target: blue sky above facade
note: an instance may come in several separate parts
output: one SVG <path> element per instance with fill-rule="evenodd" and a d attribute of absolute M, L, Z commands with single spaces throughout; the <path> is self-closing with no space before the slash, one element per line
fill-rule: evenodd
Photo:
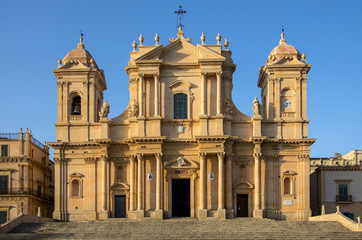
<path fill-rule="evenodd" d="M 260 97 L 260 90 L 257 86 L 259 67 L 264 65 L 270 52 L 279 42 L 282 24 L 284 25 L 286 42 L 307 55 L 306 61 L 313 66 L 308 75 L 307 110 L 309 121 L 309 137 L 318 139 L 312 147 L 312 157 L 322 157 L 331 156 L 336 152 L 346 153 L 355 148 L 362 148 L 362 79 L 360 71 L 362 64 L 362 13 L 362 1 L 224 1 L 193 1 L 189 0 L 177 1 L 166 0 L 154 1 L 143 0 L 135 1 L 22 1 L 2 1 L 0 12 L 0 24 L 1 28 L 0 48 L 1 88 L 0 101 L 1 109 L 0 132 L 18 132 L 20 127 L 31 129 L 35 137 L 42 141 L 55 141 L 56 103 L 56 79 L 51 70 L 57 68 L 57 61 L 77 46 L 82 28 L 84 35 L 84 44 L 93 56 L 99 67 L 104 69 L 108 88 L 104 95 L 110 104 L 110 117 L 116 117 L 125 110 L 129 102 L 128 77 L 124 69 L 128 62 L 133 40 L 138 40 L 139 34 L 143 33 L 145 45 L 153 45 L 156 32 L 160 37 L 160 44 L 168 45 L 168 38 L 176 37 L 176 16 L 174 12 L 181 3 L 186 12 L 184 33 L 186 37 L 190 37 L 195 45 L 201 43 L 200 37 L 203 31 L 206 36 L 206 44 L 215 44 L 218 32 L 230 42 L 229 48 L 237 68 L 233 78 L 233 101 L 241 112 L 252 115 L 252 102 L 255 96 Z"/>

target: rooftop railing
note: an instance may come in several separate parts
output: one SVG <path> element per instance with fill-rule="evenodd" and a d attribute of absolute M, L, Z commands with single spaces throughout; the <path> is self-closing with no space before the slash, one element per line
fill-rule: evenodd
<path fill-rule="evenodd" d="M 0 139 L 17 139 L 19 138 L 19 134 L 17 133 L 0 133 Z"/>

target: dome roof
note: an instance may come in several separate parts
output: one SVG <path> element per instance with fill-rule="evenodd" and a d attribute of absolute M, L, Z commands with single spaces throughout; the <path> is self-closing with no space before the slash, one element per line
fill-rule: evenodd
<path fill-rule="evenodd" d="M 285 39 L 284 38 L 284 32 L 282 32 L 280 42 L 279 40 L 279 45 L 274 48 L 269 55 L 267 62 L 268 65 L 274 64 L 282 59 L 286 56 L 294 57 L 299 60 L 301 60 L 301 54 L 296 48 L 291 45 L 289 45 L 287 44 Z"/>
<path fill-rule="evenodd" d="M 90 51 L 85 50 L 85 48 L 83 43 L 83 39 L 81 36 L 80 41 L 80 43 L 78 43 L 77 48 L 69 52 L 63 59 L 63 63 L 65 64 L 73 60 L 77 60 L 81 63 L 89 67 L 91 66 L 96 67 L 98 67 L 97 66 L 93 57 L 89 52 Z"/>

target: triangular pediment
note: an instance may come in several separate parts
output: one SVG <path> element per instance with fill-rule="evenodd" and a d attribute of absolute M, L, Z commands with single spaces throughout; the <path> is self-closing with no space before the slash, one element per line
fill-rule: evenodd
<path fill-rule="evenodd" d="M 179 158 L 169 161 L 164 167 L 167 169 L 183 169 L 181 168 L 188 169 L 197 169 L 199 168 L 198 164 L 191 160 L 186 159 L 182 157 L 177 157 Z"/>
<path fill-rule="evenodd" d="M 160 56 L 162 52 L 163 48 L 163 45 L 161 45 L 157 47 L 135 59 L 135 62 L 146 61 L 155 61 L 160 60 Z"/>
<path fill-rule="evenodd" d="M 177 40 L 171 43 L 164 48 L 162 52 L 160 57 L 164 63 L 197 63 L 197 47 L 192 44 L 188 42 L 184 39 L 177 39 Z"/>
<path fill-rule="evenodd" d="M 197 46 L 198 52 L 198 56 L 199 60 L 219 61 L 225 61 L 225 57 L 224 57 L 218 53 L 208 48 L 198 44 Z"/>
<path fill-rule="evenodd" d="M 297 175 L 297 173 L 291 170 L 286 170 L 288 171 L 283 172 L 283 175 Z"/>

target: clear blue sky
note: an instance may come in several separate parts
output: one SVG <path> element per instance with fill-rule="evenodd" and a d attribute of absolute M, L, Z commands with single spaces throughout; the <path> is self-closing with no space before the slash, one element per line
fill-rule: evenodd
<path fill-rule="evenodd" d="M 128 79 L 124 68 L 128 62 L 131 43 L 143 33 L 146 45 L 154 44 L 155 33 L 159 33 L 161 44 L 167 44 L 169 38 L 176 36 L 176 17 L 174 13 L 180 3 L 187 12 L 185 19 L 185 35 L 193 39 L 192 44 L 200 43 L 200 35 L 204 31 L 207 44 L 216 43 L 216 36 L 218 32 L 230 42 L 229 48 L 232 52 L 237 69 L 234 75 L 233 99 L 236 106 L 246 114 L 251 115 L 253 98 L 260 95 L 260 89 L 256 86 L 259 67 L 265 64 L 268 54 L 279 42 L 281 30 L 281 25 L 285 25 L 287 43 L 293 45 L 301 52 L 307 54 L 307 63 L 313 64 L 308 76 L 308 97 L 309 137 L 318 139 L 312 147 L 312 157 L 332 156 L 336 152 L 346 153 L 353 149 L 362 147 L 362 93 L 362 78 L 360 72 L 362 68 L 362 1 L 291 1 L 243 1 L 239 0 L 229 1 L 162 0 L 114 1 L 69 0 L 59 1 L 25 1 L 3 0 L 0 12 L 0 50 L 1 88 L 0 101 L 1 109 L 0 132 L 18 132 L 19 128 L 30 128 L 37 140 L 55 141 L 56 103 L 56 80 L 51 70 L 57 68 L 57 60 L 64 57 L 79 42 L 80 28 L 84 33 L 84 42 L 86 49 L 90 51 L 100 68 L 104 69 L 108 88 L 104 95 L 111 105 L 110 117 L 119 116 L 125 109 L 129 103 Z"/>

